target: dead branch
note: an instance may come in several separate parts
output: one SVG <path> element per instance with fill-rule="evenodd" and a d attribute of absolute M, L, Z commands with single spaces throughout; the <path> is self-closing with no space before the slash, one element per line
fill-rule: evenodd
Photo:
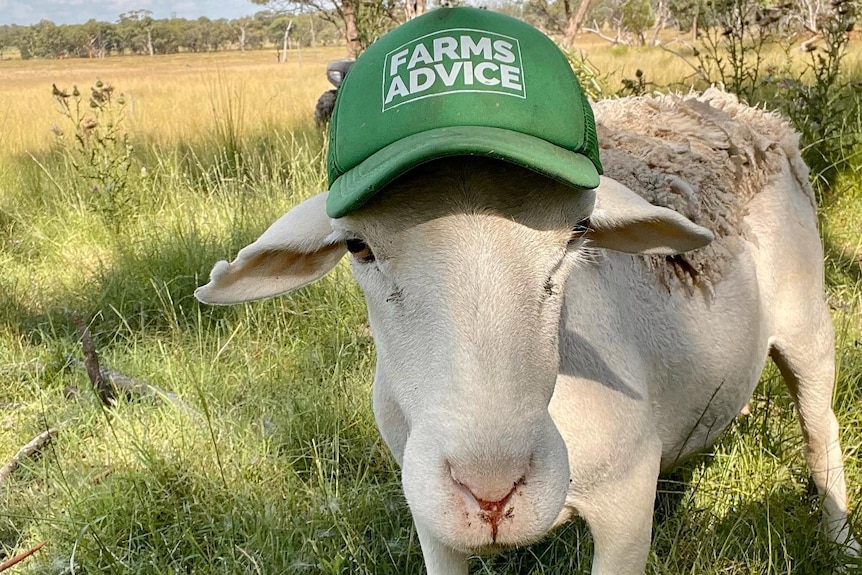
<path fill-rule="evenodd" d="M 98 355 L 87 325 L 83 321 L 77 314 L 72 314 L 72 320 L 75 324 L 79 340 L 81 343 L 87 372 L 92 385 L 97 392 L 100 399 L 105 406 L 110 406 L 116 398 L 116 391 L 108 379 L 103 377 L 99 365 Z"/>
<path fill-rule="evenodd" d="M 658 47 L 667 52 L 676 56 L 683 62 L 694 70 L 695 74 L 696 74 L 702 78 L 704 77 L 702 68 L 700 66 L 696 66 L 690 62 L 688 60 L 685 56 L 680 53 L 676 51 L 672 50 L 665 45 L 660 43 Z"/>
<path fill-rule="evenodd" d="M 815 50 L 813 44 L 822 38 L 822 34 L 813 31 L 813 35 L 808 38 L 800 43 L 800 49 L 805 52 L 809 52 Z"/>
<path fill-rule="evenodd" d="M 26 551 L 16 555 L 0 564 L 0 573 L 10 568 L 20 562 L 24 560 L 38 551 L 45 545 L 45 542 L 41 542 L 32 548 Z"/>
<path fill-rule="evenodd" d="M 82 346 L 84 357 L 83 365 L 94 388 L 98 393 L 100 399 L 104 405 L 111 406 L 121 392 L 127 398 L 146 396 L 166 399 L 184 411 L 196 413 L 182 402 L 175 394 L 160 389 L 147 383 L 134 379 L 116 371 L 100 367 L 98 355 L 87 326 L 77 315 L 73 314 L 72 319 L 75 324 Z M 72 357 L 67 357 L 67 363 L 73 366 L 80 367 L 82 362 Z"/>
<path fill-rule="evenodd" d="M 167 400 L 182 410 L 193 412 L 176 394 L 131 377 L 112 369 L 100 367 L 99 372 L 100 378 L 108 383 L 114 391 L 128 398 L 150 397 L 159 400 Z M 71 356 L 66 356 L 66 362 L 68 366 L 89 371 L 87 364 Z"/>
<path fill-rule="evenodd" d="M 51 438 L 54 435 L 58 432 L 58 428 L 51 428 L 42 432 L 21 448 L 10 461 L 0 468 L 0 487 L 14 470 L 16 470 L 24 458 L 37 454 Z"/>
<path fill-rule="evenodd" d="M 602 39 L 612 43 L 613 44 L 619 44 L 629 46 L 630 42 L 624 40 L 618 36 L 616 37 L 611 37 L 606 35 L 600 30 L 594 21 L 594 27 L 583 27 L 581 31 L 597 35 Z"/>

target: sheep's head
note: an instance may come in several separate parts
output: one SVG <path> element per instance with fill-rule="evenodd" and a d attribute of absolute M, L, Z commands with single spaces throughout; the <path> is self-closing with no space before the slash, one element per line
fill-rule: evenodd
<path fill-rule="evenodd" d="M 201 301 L 224 304 L 270 296 L 302 286 L 324 275 L 349 250 L 354 276 L 364 292 L 377 351 L 374 406 L 380 430 L 402 467 L 404 491 L 417 524 L 451 547 L 476 553 L 500 545 L 524 544 L 545 534 L 561 512 L 570 475 L 566 448 L 548 412 L 558 370 L 558 332 L 564 287 L 574 267 L 588 264 L 587 250 L 602 246 L 629 252 L 675 253 L 704 245 L 712 236 L 673 211 L 651 206 L 615 182 L 606 179 L 598 191 L 574 189 L 515 166 L 488 159 L 460 157 L 430 162 L 398 180 L 360 209 L 336 220 L 325 217 L 323 194 L 304 202 L 273 225 L 258 241 L 241 251 L 233 263 L 220 262 L 213 270 L 210 283 L 195 292 Z"/>

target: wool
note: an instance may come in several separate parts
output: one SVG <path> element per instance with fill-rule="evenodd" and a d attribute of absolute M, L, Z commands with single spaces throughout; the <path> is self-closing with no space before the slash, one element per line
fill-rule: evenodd
<path fill-rule="evenodd" d="M 740 103 L 735 96 L 715 87 L 704 92 L 685 95 L 657 95 L 604 100 L 594 104 L 602 161 L 606 175 L 624 184 L 651 203 L 677 211 L 715 234 L 715 240 L 707 247 L 673 257 L 641 256 L 645 263 L 668 289 L 680 285 L 691 291 L 698 288 L 711 292 L 731 264 L 746 238 L 744 219 L 749 201 L 788 163 L 794 176 L 813 205 L 815 200 L 808 178 L 808 170 L 799 153 L 799 136 L 780 115 Z"/>

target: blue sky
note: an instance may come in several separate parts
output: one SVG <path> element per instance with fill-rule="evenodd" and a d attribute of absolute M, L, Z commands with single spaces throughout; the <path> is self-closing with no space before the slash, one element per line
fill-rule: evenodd
<path fill-rule="evenodd" d="M 0 0 L 0 24 L 33 24 L 45 18 L 59 24 L 83 23 L 92 18 L 103 21 L 115 22 L 121 13 L 139 9 L 151 10 L 154 18 L 168 18 L 172 16 L 193 19 L 203 16 L 213 19 L 220 18 L 227 18 L 231 19 L 252 14 L 262 9 L 248 0 Z"/>

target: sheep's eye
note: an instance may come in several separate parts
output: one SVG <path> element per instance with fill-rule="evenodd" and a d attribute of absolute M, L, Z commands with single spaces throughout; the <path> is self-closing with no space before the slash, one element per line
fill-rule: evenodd
<path fill-rule="evenodd" d="M 360 262 L 367 263 L 374 261 L 375 257 L 372 251 L 369 247 L 363 240 L 356 238 L 353 238 L 346 240 L 346 246 L 348 251 Z"/>
<path fill-rule="evenodd" d="M 569 245 L 571 245 L 582 239 L 585 234 L 586 234 L 590 227 L 590 219 L 591 218 L 587 217 L 578 222 L 572 229 L 571 236 L 570 235 Z"/>

